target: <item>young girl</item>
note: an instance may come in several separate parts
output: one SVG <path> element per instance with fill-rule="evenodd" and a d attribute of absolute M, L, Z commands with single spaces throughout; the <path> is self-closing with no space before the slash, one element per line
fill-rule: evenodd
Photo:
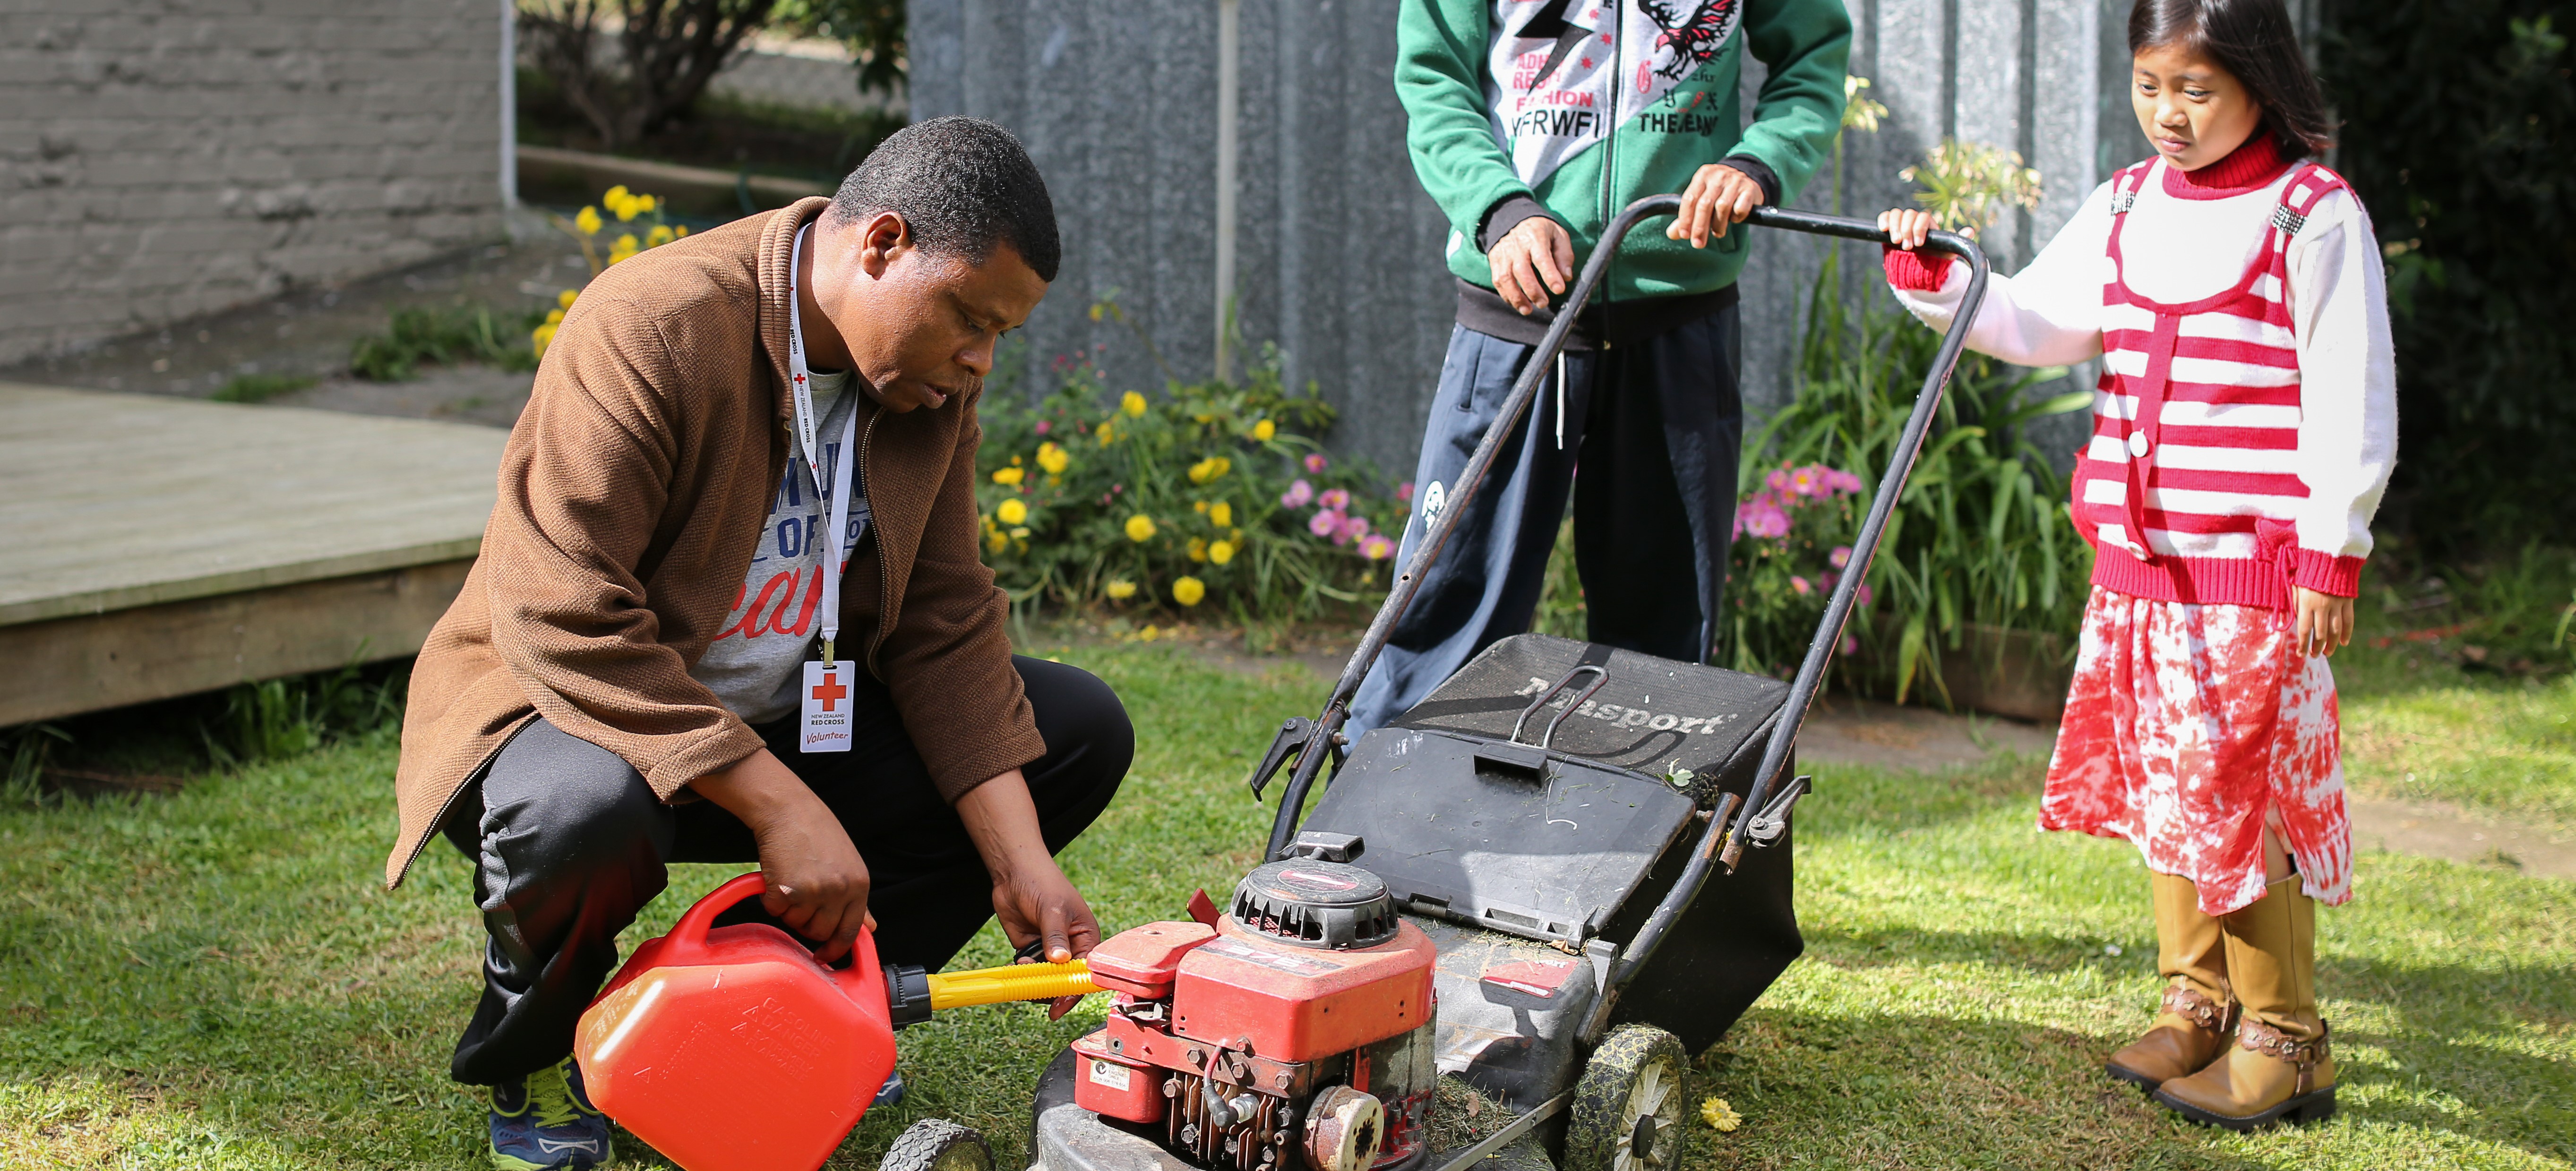
<path fill-rule="evenodd" d="M 2325 107 L 2280 0 L 2138 0 L 2129 25 L 2135 116 L 2157 155 L 2104 183 L 2021 275 L 1993 278 L 1967 344 L 2006 361 L 2040 367 L 2102 357 L 2091 438 L 2074 473 L 2073 515 L 2097 554 L 2075 678 L 2048 775 L 2040 826 L 2130 839 L 2150 868 L 2165 990 L 2154 1025 L 2107 1066 L 2189 1119 L 2238 1129 L 2330 1116 L 2335 1072 L 2314 988 L 2314 904 L 2349 900 L 2352 854 L 2343 794 L 2335 686 L 2325 658 L 2348 640 L 2371 520 L 2393 464 L 2396 429 L 2393 364 L 2379 256 L 2363 206 L 2337 175 L 2304 159 L 2329 144 Z M 1912 251 L 1932 225 L 1923 211 L 1889 211 L 1887 277 L 1911 310 L 1935 328 L 1947 327 L 1965 290 L 1965 267 Z"/>

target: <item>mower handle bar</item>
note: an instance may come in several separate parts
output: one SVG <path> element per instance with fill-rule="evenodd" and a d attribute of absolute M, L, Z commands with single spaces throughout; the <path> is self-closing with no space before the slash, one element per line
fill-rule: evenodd
<path fill-rule="evenodd" d="M 1855 561 L 1839 578 L 1768 743 L 1750 791 L 1732 818 L 1712 815 L 1684 871 L 1622 954 L 1606 991 L 1614 992 L 1635 977 L 1720 865 L 1731 875 L 1742 853 L 1747 826 L 1771 797 L 1849 619 L 1881 537 L 1915 463 L 1986 291 L 1991 268 L 1981 249 L 1965 235 L 1934 230 L 1921 248 L 1963 258 L 1971 267 L 1964 298 L 1923 382 L 1893 457 L 1854 543 Z M 1588 303 L 1627 233 L 1645 219 L 1678 213 L 1680 197 L 1660 194 L 1632 202 L 1610 224 L 1453 487 L 1446 506 L 1429 527 L 1350 657 L 1318 718 L 1308 726 L 1274 822 L 1265 858 L 1280 859 L 1294 836 L 1306 797 L 1341 739 L 1350 701 L 1484 480 L 1505 441 L 1518 429 L 1583 306 Z M 1870 221 L 1762 206 L 1745 221 L 1751 225 L 1886 244 L 1893 240 Z M 1280 753 L 1277 746 L 1252 781 L 1257 797 Z"/>

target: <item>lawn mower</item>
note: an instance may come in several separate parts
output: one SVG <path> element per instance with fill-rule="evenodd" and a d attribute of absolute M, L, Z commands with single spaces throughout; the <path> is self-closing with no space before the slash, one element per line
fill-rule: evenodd
<path fill-rule="evenodd" d="M 1516 1171 L 1660 1171 L 1680 1153 L 1689 1058 L 1715 1041 L 1803 949 L 1792 904 L 1791 813 L 1811 782 L 1793 774 L 1793 748 L 1986 290 L 1988 263 L 1968 238 L 1935 231 L 1925 247 L 1965 259 L 1972 273 L 1961 310 L 1943 341 L 1800 668 L 1789 682 L 1530 633 L 1493 644 L 1391 724 L 1348 740 L 1348 705 L 1505 442 L 1512 438 L 1621 239 L 1642 220 L 1677 212 L 1677 196 L 1634 202 L 1615 219 L 1366 632 L 1317 717 L 1286 719 L 1249 779 L 1256 800 L 1281 769 L 1290 769 L 1264 857 L 1224 907 L 1196 898 L 1188 918 L 1122 931 L 1090 955 L 1091 980 L 1114 995 L 1104 1027 L 1073 1042 L 1040 1077 L 1029 1150 L 1037 1171 L 1457 1171 L 1499 1152 Z M 1435 1150 L 1432 1104 L 1445 1078 L 1503 1109 L 1482 1137 Z M 1864 221 L 1761 207 L 1751 225 L 1883 243 L 1887 237 Z M 1316 782 L 1328 786 L 1300 823 Z"/>

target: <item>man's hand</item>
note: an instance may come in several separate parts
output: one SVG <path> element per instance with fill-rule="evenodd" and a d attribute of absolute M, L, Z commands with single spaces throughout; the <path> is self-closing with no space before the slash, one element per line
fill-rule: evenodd
<path fill-rule="evenodd" d="M 1550 217 L 1535 214 L 1514 226 L 1488 253 L 1495 289 L 1514 310 L 1525 316 L 1548 304 L 1552 296 L 1564 294 L 1575 265 L 1570 239 L 1563 227 Z"/>
<path fill-rule="evenodd" d="M 862 927 L 875 927 L 866 905 L 870 888 L 870 873 L 840 822 L 806 784 L 765 748 L 732 766 L 692 782 L 691 789 L 739 818 L 753 833 L 766 886 L 761 902 L 765 910 L 805 937 L 822 943 L 816 958 L 828 965 L 848 953 Z"/>
<path fill-rule="evenodd" d="M 1063 962 L 1087 955 L 1102 941 L 1101 929 L 1091 909 L 1048 852 L 1023 773 L 1016 768 L 972 789 L 955 806 L 993 881 L 992 901 L 1007 937 L 1015 949 L 1042 939 L 1047 962 Z"/>
<path fill-rule="evenodd" d="M 1727 226 L 1744 221 L 1765 200 L 1760 183 L 1741 171 L 1721 163 L 1701 165 L 1681 197 L 1679 211 L 1666 233 L 1669 240 L 1689 240 L 1694 248 L 1704 248 L 1711 237 L 1724 237 Z"/>
<path fill-rule="evenodd" d="M 2355 622 L 2355 599 L 2334 596 L 2294 585 L 2293 590 L 2297 634 L 2300 648 L 2305 655 L 2328 657 L 2350 642 Z"/>

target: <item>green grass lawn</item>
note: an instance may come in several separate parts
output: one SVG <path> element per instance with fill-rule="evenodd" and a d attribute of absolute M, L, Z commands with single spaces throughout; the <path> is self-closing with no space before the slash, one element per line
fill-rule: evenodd
<path fill-rule="evenodd" d="M 2358 900 L 2321 916 L 2321 983 L 2343 1066 L 2342 1115 L 2321 1128 L 2242 1138 L 2181 1126 L 2099 1074 L 2098 1059 L 2144 1022 L 2157 985 L 2143 871 L 2124 844 L 2033 832 L 2037 761 L 1920 778 L 1825 767 L 1800 821 L 1800 907 L 1811 949 L 1704 1063 L 1704 1092 L 1726 1096 L 1747 1118 L 1732 1135 L 1696 1128 L 1691 1167 L 2571 1167 L 2576 1151 L 2576 883 L 2382 854 L 2362 857 Z M 383 736 L 203 779 L 179 793 L 0 813 L 0 1165 L 140 1168 L 477 1167 L 480 1100 L 445 1080 L 447 1049 L 473 998 L 479 939 L 463 860 L 436 844 L 399 893 L 375 881 L 392 829 L 392 743 Z M 1242 773 L 1278 717 L 1308 709 L 1321 688 L 1300 671 L 1251 680 L 1156 646 L 1063 651 L 1117 686 L 1141 728 L 1138 768 L 1104 822 L 1068 854 L 1068 867 L 1112 927 L 1174 915 L 1195 886 L 1222 892 L 1252 861 L 1267 817 L 1241 790 Z M 2426 793 L 2484 808 L 2568 815 L 2575 753 L 2565 688 L 2470 684 L 2454 678 L 2349 701 L 2357 783 L 2413 772 Z M 1011 1166 L 1024 1143 L 1026 1093 L 1044 1060 L 1099 1018 L 1095 1008 L 1053 1024 L 1026 1008 L 960 1010 L 903 1035 L 911 1099 L 863 1124 L 832 1165 L 867 1169 L 904 1123 L 937 1114 L 984 1128 Z M 631 939 L 658 932 L 727 869 L 686 867 Z M 1001 962 L 1005 950 L 990 930 L 959 963 Z"/>

